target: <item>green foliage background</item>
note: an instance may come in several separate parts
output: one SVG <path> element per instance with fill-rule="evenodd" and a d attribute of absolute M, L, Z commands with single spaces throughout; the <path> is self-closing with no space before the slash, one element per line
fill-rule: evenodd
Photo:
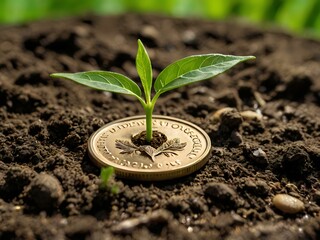
<path fill-rule="evenodd" d="M 232 17 L 242 18 L 251 22 L 267 24 L 275 24 L 283 27 L 295 32 L 306 33 L 311 33 L 320 37 L 320 0 L 0 0 L 0 23 L 17 23 L 46 18 L 53 18 L 76 15 L 87 13 L 108 14 L 113 14 L 127 12 L 145 12 L 160 13 L 175 16 L 193 16 L 212 19 L 226 19 Z"/>

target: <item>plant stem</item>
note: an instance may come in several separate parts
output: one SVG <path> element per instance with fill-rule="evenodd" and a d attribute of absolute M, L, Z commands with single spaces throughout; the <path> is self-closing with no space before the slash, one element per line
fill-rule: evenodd
<path fill-rule="evenodd" d="M 146 100 L 148 101 L 144 102 L 141 98 L 138 98 L 142 105 L 145 111 L 146 117 L 146 140 L 149 144 L 151 142 L 152 138 L 152 116 L 155 104 L 157 100 L 161 93 L 162 92 L 157 92 L 153 98 L 151 102 L 150 100 L 150 96 L 149 94 Z"/>
<path fill-rule="evenodd" d="M 144 109 L 145 110 L 146 118 L 146 139 L 149 144 L 152 138 L 152 115 L 154 107 L 155 106 L 150 103 L 146 105 Z"/>

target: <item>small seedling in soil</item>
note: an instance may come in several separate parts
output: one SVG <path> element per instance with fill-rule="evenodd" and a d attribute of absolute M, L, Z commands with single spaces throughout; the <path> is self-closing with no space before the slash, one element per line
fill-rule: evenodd
<path fill-rule="evenodd" d="M 134 81 L 125 76 L 118 73 L 107 71 L 93 71 L 74 73 L 55 73 L 50 75 L 51 77 L 64 78 L 68 79 L 89 87 L 100 90 L 131 95 L 136 97 L 140 102 L 144 109 L 146 117 L 146 131 L 145 135 L 146 142 L 150 143 L 153 136 L 152 127 L 152 115 L 156 102 L 161 94 L 173 89 L 214 77 L 219 74 L 224 72 L 239 63 L 251 59 L 255 59 L 255 56 L 237 56 L 216 54 L 193 55 L 174 62 L 165 68 L 158 76 L 153 84 L 152 68 L 150 59 L 144 46 L 140 40 L 138 40 L 138 50 L 136 58 L 136 68 L 140 78 L 144 92 L 144 98 L 140 88 Z M 152 85 L 154 89 L 155 93 L 152 97 Z"/>
<path fill-rule="evenodd" d="M 114 168 L 112 167 L 107 167 L 105 168 L 101 168 L 100 179 L 100 184 L 99 188 L 102 190 L 107 190 L 109 189 L 112 194 L 118 194 L 119 190 L 118 186 L 114 185 L 111 186 L 110 181 L 110 180 L 114 173 Z"/>

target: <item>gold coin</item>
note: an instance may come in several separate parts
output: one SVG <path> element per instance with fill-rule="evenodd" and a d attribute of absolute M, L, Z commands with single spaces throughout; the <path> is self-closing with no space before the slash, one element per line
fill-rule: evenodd
<path fill-rule="evenodd" d="M 138 116 L 126 118 L 110 123 L 102 127 L 92 134 L 88 142 L 88 150 L 90 158 L 94 163 L 101 167 L 110 166 L 114 167 L 116 175 L 123 178 L 146 181 L 155 181 L 172 179 L 188 175 L 201 168 L 208 160 L 211 147 L 211 142 L 209 136 L 199 127 L 189 122 L 179 119 L 171 117 L 154 115 L 153 118 L 153 130 L 156 130 L 166 135 L 167 141 L 156 149 L 150 146 L 136 146 L 131 141 L 132 136 L 140 133 L 145 130 L 146 126 L 145 116 Z"/>

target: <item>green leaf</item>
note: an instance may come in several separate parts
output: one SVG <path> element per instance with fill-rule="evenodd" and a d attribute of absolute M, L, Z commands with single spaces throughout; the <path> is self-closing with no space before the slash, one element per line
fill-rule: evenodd
<path fill-rule="evenodd" d="M 131 95 L 135 96 L 139 99 L 141 99 L 141 91 L 139 87 L 135 82 L 123 75 L 117 73 L 104 71 L 87 71 L 89 72 L 69 73 L 55 73 L 50 75 L 51 77 L 60 78 L 65 78 L 86 86 L 100 90 Z"/>
<path fill-rule="evenodd" d="M 150 59 L 146 50 L 144 46 L 140 40 L 138 40 L 138 50 L 136 58 L 136 68 L 141 80 L 145 95 L 147 101 L 151 100 L 150 99 L 152 84 L 152 68 Z"/>
<path fill-rule="evenodd" d="M 175 62 L 171 64 L 162 71 L 157 78 L 154 85 L 155 91 L 160 94 L 173 89 L 186 85 L 210 78 L 224 72 L 239 63 L 251 59 L 255 59 L 255 56 L 238 56 L 215 54 L 209 54 L 205 55 L 195 55 L 184 58 Z"/>

